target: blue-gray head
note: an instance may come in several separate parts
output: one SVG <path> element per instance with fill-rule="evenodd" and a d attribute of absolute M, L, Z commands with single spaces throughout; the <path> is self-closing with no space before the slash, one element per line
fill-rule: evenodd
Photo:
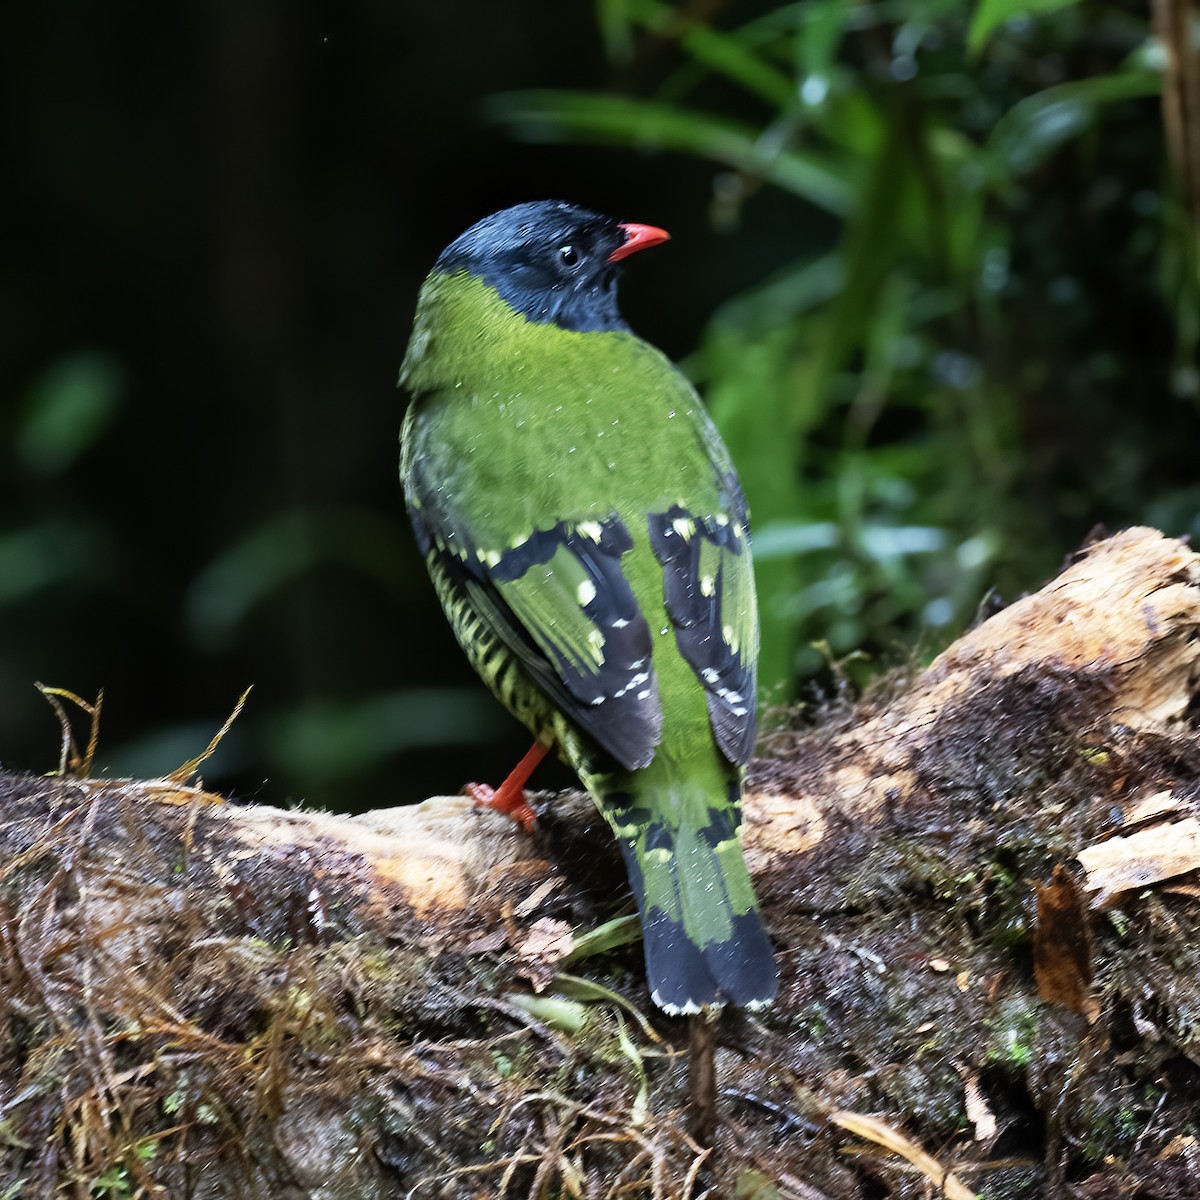
<path fill-rule="evenodd" d="M 510 306 L 531 321 L 554 324 L 577 333 L 626 328 L 617 307 L 616 288 L 620 260 L 634 251 L 664 242 L 670 236 L 657 227 L 619 222 L 564 202 L 540 201 L 516 205 L 482 219 L 453 241 L 441 254 L 434 269 L 442 273 L 468 272 L 493 287 Z"/>

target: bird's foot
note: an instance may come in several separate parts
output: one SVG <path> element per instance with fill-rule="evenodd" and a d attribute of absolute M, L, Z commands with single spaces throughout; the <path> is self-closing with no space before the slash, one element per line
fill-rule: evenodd
<path fill-rule="evenodd" d="M 532 833 L 536 823 L 536 813 L 526 800 L 523 789 L 518 787 L 508 790 L 504 784 L 497 790 L 486 784 L 468 783 L 463 787 L 463 794 L 473 799 L 477 807 L 486 808 L 511 817 L 527 833 Z"/>
<path fill-rule="evenodd" d="M 485 807 L 509 816 L 520 825 L 527 833 L 531 833 L 536 823 L 536 814 L 525 799 L 524 786 L 533 771 L 548 751 L 548 747 L 537 741 L 497 790 L 485 784 L 471 783 L 464 787 L 463 794 L 472 797 L 478 807 Z"/>

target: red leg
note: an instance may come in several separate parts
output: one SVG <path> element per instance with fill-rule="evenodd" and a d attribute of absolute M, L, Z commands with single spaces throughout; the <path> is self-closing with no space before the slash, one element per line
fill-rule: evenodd
<path fill-rule="evenodd" d="M 531 774 L 547 753 L 549 748 L 539 742 L 535 743 L 497 790 L 485 784 L 468 783 L 462 791 L 475 800 L 476 804 L 510 816 L 527 832 L 531 833 L 536 821 L 536 814 L 526 802 L 523 789 Z"/>

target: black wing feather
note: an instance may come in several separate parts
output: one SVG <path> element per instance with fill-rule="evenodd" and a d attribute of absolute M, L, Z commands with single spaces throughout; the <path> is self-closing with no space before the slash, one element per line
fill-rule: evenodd
<path fill-rule="evenodd" d="M 751 572 L 743 502 L 737 504 L 733 520 L 721 522 L 710 516 L 698 516 L 677 505 L 649 516 L 650 545 L 664 572 L 664 597 L 680 652 L 704 686 L 712 730 L 722 753 L 734 764 L 748 763 L 754 748 L 756 700 L 755 653 L 752 647 L 731 642 L 726 630 L 740 624 L 741 615 L 723 611 L 729 572 Z M 711 557 L 714 566 L 706 577 L 701 557 Z M 719 553 L 704 556 L 706 543 Z"/>
<path fill-rule="evenodd" d="M 469 542 L 438 535 L 426 525 L 417 507 L 410 510 L 419 546 L 437 559 L 461 596 L 520 660 L 538 687 L 581 729 L 628 770 L 648 766 L 661 737 L 662 715 L 657 683 L 652 666 L 650 630 L 621 567 L 621 556 L 633 546 L 629 531 L 618 516 L 587 522 L 560 522 L 550 528 L 534 531 L 525 541 L 498 554 L 482 557 Z M 584 661 L 567 646 L 556 645 L 554 629 L 531 629 L 505 597 L 506 585 L 519 584 L 532 572 L 546 572 L 548 563 L 564 550 L 576 561 L 588 586 L 584 596 L 566 600 L 575 604 L 602 640 L 602 658 Z M 549 577 L 529 576 L 530 587 L 549 588 Z"/>

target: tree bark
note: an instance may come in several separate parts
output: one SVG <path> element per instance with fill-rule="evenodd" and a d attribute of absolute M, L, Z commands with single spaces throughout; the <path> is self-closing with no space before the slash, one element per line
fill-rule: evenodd
<path fill-rule="evenodd" d="M 747 855 L 779 953 L 783 985 L 768 1014 L 726 1013 L 715 1034 L 720 1125 L 711 1149 L 689 1136 L 686 1027 L 648 1004 L 619 859 L 596 812 L 582 795 L 542 797 L 534 836 L 453 796 L 356 817 L 231 804 L 186 783 L 0 775 L 0 1194 L 204 1197 L 575 1196 L 916 1197 L 940 1186 L 948 1196 L 1052 1196 L 1190 1196 L 1200 1157 L 1192 1130 L 1200 1117 L 1199 744 L 1195 729 L 1200 658 L 1200 559 L 1183 545 L 1143 528 L 1087 546 L 1053 581 L 965 634 L 923 671 L 809 727 L 768 733 L 745 802 Z"/>

